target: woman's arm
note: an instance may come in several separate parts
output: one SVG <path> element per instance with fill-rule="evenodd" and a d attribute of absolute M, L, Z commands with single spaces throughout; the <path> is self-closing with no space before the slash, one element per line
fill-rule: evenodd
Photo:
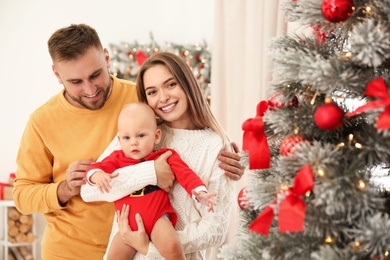
<path fill-rule="evenodd" d="M 81 187 L 81 196 L 83 200 L 87 202 L 100 201 L 105 201 L 112 202 L 123 197 L 128 195 L 132 192 L 136 191 L 148 185 L 156 185 L 157 181 L 155 172 L 154 167 L 154 161 L 148 161 L 136 165 L 128 166 L 122 168 L 117 170 L 118 176 L 111 179 L 111 188 L 108 193 L 104 193 L 100 192 L 97 186 L 93 185 L 88 182 Z"/>
<path fill-rule="evenodd" d="M 193 201 L 195 209 L 191 210 L 193 214 L 200 213 L 197 217 L 192 216 L 192 221 L 186 224 L 183 230 L 177 231 L 179 236 L 180 241 L 184 248 L 186 255 L 220 245 L 225 241 L 227 235 L 233 203 L 234 189 L 234 182 L 225 175 L 223 170 L 219 167 L 219 163 L 216 159 L 220 150 L 220 146 L 216 146 L 212 149 L 210 149 L 204 154 L 203 165 L 209 167 L 210 175 L 203 177 L 209 191 L 217 193 L 215 212 L 208 212 L 208 208 Z M 161 257 L 156 248 L 151 242 L 149 245 L 149 251 L 145 259 L 152 259 Z M 174 199 L 178 200 L 176 203 L 184 206 L 185 201 L 174 195 Z M 177 211 L 178 214 L 184 214 L 188 212 Z M 141 259 L 141 257 L 138 253 L 136 259 Z M 191 200 L 191 198 L 186 198 Z"/>
<path fill-rule="evenodd" d="M 91 185 L 89 182 L 81 187 L 81 196 L 85 202 L 102 201 L 106 201 L 111 202 L 121 198 L 148 185 L 156 185 L 168 192 L 169 192 L 173 184 L 174 176 L 169 166 L 166 161 L 171 154 L 170 150 L 159 157 L 156 161 L 148 161 L 134 165 L 121 168 L 115 171 L 119 175 L 111 180 L 111 188 L 109 193 L 101 193 L 96 185 Z M 116 136 L 114 139 L 98 159 L 100 161 L 113 151 L 120 149 L 120 146 Z"/>

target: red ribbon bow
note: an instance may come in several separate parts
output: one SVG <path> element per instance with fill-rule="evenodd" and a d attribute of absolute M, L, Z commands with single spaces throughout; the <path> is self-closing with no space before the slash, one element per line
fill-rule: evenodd
<path fill-rule="evenodd" d="M 244 130 L 243 139 L 243 151 L 247 151 L 249 156 L 249 169 L 264 169 L 269 168 L 270 164 L 270 153 L 268 145 L 266 136 L 264 130 L 264 125 L 262 117 L 265 113 L 268 108 L 268 101 L 261 101 L 257 106 L 257 113 L 255 118 L 250 118 L 243 122 L 242 129 Z"/>
<path fill-rule="evenodd" d="M 270 227 L 272 223 L 275 214 L 274 209 L 275 207 L 279 206 L 278 213 L 278 226 L 280 232 L 296 232 L 303 231 L 306 206 L 304 202 L 300 197 L 300 196 L 313 189 L 314 185 L 314 179 L 310 165 L 308 164 L 302 167 L 296 175 L 294 179 L 294 186 L 285 191 L 281 191 L 278 195 L 284 196 L 284 197 L 278 206 L 278 201 L 274 201 L 270 206 L 266 207 L 256 219 L 250 224 L 249 228 L 250 230 L 264 235 L 268 235 Z"/>
<path fill-rule="evenodd" d="M 347 117 L 351 117 L 371 109 L 377 109 L 385 106 L 385 110 L 378 116 L 376 123 L 376 129 L 390 129 L 390 97 L 387 89 L 386 84 L 382 77 L 378 77 L 367 84 L 365 92 L 365 95 L 379 98 L 379 100 L 372 101 L 356 109 L 355 111 L 347 113 Z"/>

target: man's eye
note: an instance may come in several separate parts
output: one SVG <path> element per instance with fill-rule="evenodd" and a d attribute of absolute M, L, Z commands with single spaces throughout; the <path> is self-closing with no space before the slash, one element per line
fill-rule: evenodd
<path fill-rule="evenodd" d="M 99 73 L 92 75 L 91 78 L 96 78 L 101 74 Z"/>

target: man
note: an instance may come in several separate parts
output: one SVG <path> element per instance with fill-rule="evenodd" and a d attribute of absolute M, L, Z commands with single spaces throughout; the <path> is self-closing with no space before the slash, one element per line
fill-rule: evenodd
<path fill-rule="evenodd" d="M 102 47 L 98 34 L 93 28 L 84 24 L 78 24 L 59 29 L 49 38 L 48 47 L 53 62 L 52 69 L 59 82 L 64 88 L 31 114 L 23 134 L 17 158 L 17 168 L 13 194 L 16 208 L 24 214 L 43 213 L 47 223 L 42 241 L 42 260 L 69 259 L 102 259 L 107 246 L 115 210 L 112 203 L 103 202 L 85 203 L 80 196 L 81 185 L 85 184 L 84 174 L 87 167 L 97 159 L 117 133 L 116 122 L 119 112 L 125 104 L 137 101 L 137 97 L 134 83 L 119 79 L 109 74 L 110 62 L 108 51 Z M 141 163 L 135 171 L 153 174 L 142 174 L 144 179 L 138 181 L 145 185 L 150 184 L 157 185 L 169 193 L 174 177 L 165 160 L 171 153 L 166 153 L 156 161 Z M 223 168 L 239 178 L 243 171 L 237 160 L 237 155 L 229 153 L 220 160 L 226 163 Z"/>

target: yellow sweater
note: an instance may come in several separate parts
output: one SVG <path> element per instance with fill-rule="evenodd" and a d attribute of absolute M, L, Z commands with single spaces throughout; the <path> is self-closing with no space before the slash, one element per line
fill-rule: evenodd
<path fill-rule="evenodd" d="M 95 260 L 102 259 L 107 246 L 115 210 L 112 203 L 102 202 L 85 203 L 79 195 L 71 199 L 64 208 L 60 206 L 57 197 L 57 188 L 60 182 L 66 179 L 66 171 L 70 163 L 77 160 L 93 158 L 97 159 L 117 133 L 117 117 L 124 104 L 137 101 L 135 85 L 130 82 L 113 77 L 113 88 L 110 96 L 102 109 L 94 111 L 74 107 L 67 102 L 62 91 L 53 97 L 30 116 L 22 137 L 17 158 L 17 168 L 13 194 L 15 204 L 19 211 L 25 214 L 38 213 L 43 213 L 47 222 L 42 243 L 42 256 L 44 260 L 68 259 L 81 260 Z"/>

